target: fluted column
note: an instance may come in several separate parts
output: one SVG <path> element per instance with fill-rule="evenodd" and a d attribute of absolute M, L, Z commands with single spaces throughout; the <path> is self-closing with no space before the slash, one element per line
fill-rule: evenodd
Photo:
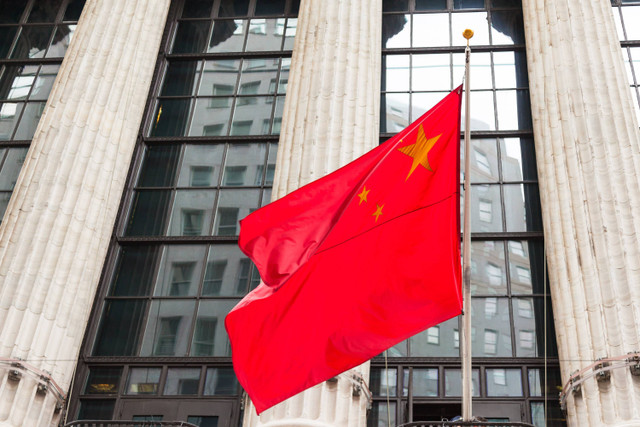
<path fill-rule="evenodd" d="M 344 1 L 302 0 L 299 14 L 276 167 L 273 194 L 276 199 L 342 166 L 378 145 L 381 50 L 381 1 L 358 0 Z M 369 391 L 359 383 L 361 378 L 368 382 L 368 363 L 337 377 L 337 381 L 329 381 L 318 385 L 266 411 L 259 418 L 251 404 L 245 410 L 244 426 L 317 426 L 365 426 Z"/>
<path fill-rule="evenodd" d="M 55 426 L 61 412 L 56 406 L 65 404 L 62 399 L 68 390 L 118 208 L 150 85 L 170 0 L 88 0 L 40 121 L 0 229 L 0 426 Z"/>
<path fill-rule="evenodd" d="M 640 381 L 623 365 L 611 363 L 610 379 L 598 382 L 589 366 L 598 358 L 613 358 L 640 349 L 640 137 L 609 0 L 523 0 L 534 129 L 550 280 L 563 383 L 576 371 L 580 371 L 581 393 L 568 392 L 566 403 L 568 421 L 571 426 L 640 426 Z"/>

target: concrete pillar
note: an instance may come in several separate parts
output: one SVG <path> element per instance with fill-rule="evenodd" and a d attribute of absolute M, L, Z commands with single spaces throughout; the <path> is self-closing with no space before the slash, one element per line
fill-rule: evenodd
<path fill-rule="evenodd" d="M 88 0 L 40 121 L 0 229 L 0 426 L 52 426 L 56 425 L 68 390 L 114 223 L 146 101 L 169 6 L 169 0 Z"/>
<path fill-rule="evenodd" d="M 590 366 L 599 358 L 614 358 L 640 349 L 640 137 L 609 0 L 524 0 L 523 4 L 534 128 L 547 255 L 562 376 L 565 384 L 574 371 L 586 369 L 581 375 L 581 394 L 568 393 L 566 403 L 568 422 L 571 426 L 615 426 L 640 425 L 640 380 L 631 375 L 628 367 L 612 363 L 611 378 L 598 383 Z"/>
<path fill-rule="evenodd" d="M 381 1 L 360 0 L 344 1 L 303 0 L 301 3 L 279 145 L 272 198 L 276 199 L 340 167 L 378 145 L 381 50 Z M 322 383 L 266 411 L 258 418 L 252 405 L 245 407 L 244 426 L 317 426 L 365 426 L 368 397 L 366 386 L 359 395 L 353 392 L 361 386 L 355 378 L 362 378 L 368 382 L 368 363 L 337 377 L 337 381 Z"/>

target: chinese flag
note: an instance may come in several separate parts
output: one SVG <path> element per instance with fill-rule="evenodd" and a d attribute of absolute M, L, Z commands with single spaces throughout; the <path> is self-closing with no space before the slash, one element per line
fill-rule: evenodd
<path fill-rule="evenodd" d="M 227 315 L 225 322 L 231 343 L 234 368 L 241 384 L 252 399 L 258 413 L 304 390 L 366 361 L 399 342 L 432 326 L 460 314 L 462 308 L 459 226 L 459 155 L 461 86 L 407 128 L 383 144 L 338 170 L 297 190 L 251 214 L 242 221 L 239 246 L 256 264 L 263 282 Z"/>

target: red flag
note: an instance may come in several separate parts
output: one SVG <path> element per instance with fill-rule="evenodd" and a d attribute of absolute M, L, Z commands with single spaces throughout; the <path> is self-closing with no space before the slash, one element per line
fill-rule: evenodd
<path fill-rule="evenodd" d="M 285 196 L 246 217 L 241 223 L 239 246 L 256 263 L 263 282 L 227 315 L 225 323 L 231 342 L 234 367 L 240 382 L 253 401 L 258 413 L 312 386 L 362 363 L 408 337 L 459 314 L 462 308 L 459 226 L 459 155 L 461 86 L 407 128 L 386 142 L 342 168 Z"/>

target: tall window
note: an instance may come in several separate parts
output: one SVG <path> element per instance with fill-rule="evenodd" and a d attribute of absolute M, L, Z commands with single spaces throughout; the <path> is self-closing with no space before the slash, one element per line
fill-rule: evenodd
<path fill-rule="evenodd" d="M 237 425 L 241 417 L 240 389 L 231 368 L 231 351 L 223 320 L 234 305 L 260 282 L 257 271 L 237 246 L 240 219 L 270 201 L 278 136 L 296 26 L 298 1 L 246 0 L 175 0 L 172 4 L 164 40 L 140 136 L 129 187 L 121 207 L 121 222 L 116 226 L 114 240 L 101 285 L 101 295 L 91 321 L 94 327 L 90 329 L 76 383 L 71 416 L 89 418 L 104 416 L 126 419 L 132 415 L 156 416 L 160 413 L 145 413 L 140 396 L 142 389 L 146 400 L 171 394 L 172 400 L 162 400 L 163 421 L 197 420 L 221 427 Z M 90 379 L 102 372 L 104 362 L 119 367 L 120 383 L 130 388 L 113 387 L 97 396 Z M 196 411 L 177 419 L 183 408 L 193 404 Z M 153 379 L 141 378 L 142 373 L 153 372 Z"/>
<path fill-rule="evenodd" d="M 464 69 L 464 29 L 473 28 L 471 67 L 471 186 L 472 278 L 472 322 L 477 333 L 472 333 L 474 364 L 474 393 L 483 399 L 475 413 L 486 417 L 528 421 L 540 416 L 540 407 L 544 408 L 544 393 L 532 394 L 519 379 L 531 372 L 542 373 L 546 356 L 550 367 L 545 375 L 555 375 L 558 368 L 551 315 L 547 315 L 548 329 L 544 329 L 544 312 L 551 313 L 550 299 L 545 300 L 544 260 L 542 226 L 530 108 L 522 9 L 520 0 L 383 0 L 381 107 L 381 139 L 385 140 L 418 118 L 451 90 L 462 84 Z M 388 411 L 397 423 L 451 418 L 461 413 L 460 402 L 450 398 L 460 395 L 459 322 L 457 318 L 440 324 L 437 345 L 430 329 L 396 345 L 388 352 L 397 380 L 397 389 L 386 391 L 381 388 L 374 400 L 369 426 L 386 425 Z M 418 369 L 431 369 L 435 386 L 430 396 L 415 388 Z M 555 392 L 548 394 L 550 408 L 549 419 L 561 418 Z M 372 364 L 372 382 L 383 373 L 384 358 L 375 358 Z M 531 306 L 530 317 L 519 316 L 517 310 L 525 304 Z M 501 371 L 488 369 L 496 364 L 510 368 Z M 543 343 L 545 333 L 549 344 L 545 355 Z M 394 396 L 387 407 L 386 393 Z M 496 381 L 505 387 L 492 388 Z M 526 408 L 522 418 L 520 407 Z"/>
<path fill-rule="evenodd" d="M 640 22 L 640 1 L 636 0 L 611 0 L 613 8 L 613 14 L 621 44 L 623 56 L 625 63 L 632 97 L 638 122 L 640 123 L 640 28 L 637 23 Z"/>

